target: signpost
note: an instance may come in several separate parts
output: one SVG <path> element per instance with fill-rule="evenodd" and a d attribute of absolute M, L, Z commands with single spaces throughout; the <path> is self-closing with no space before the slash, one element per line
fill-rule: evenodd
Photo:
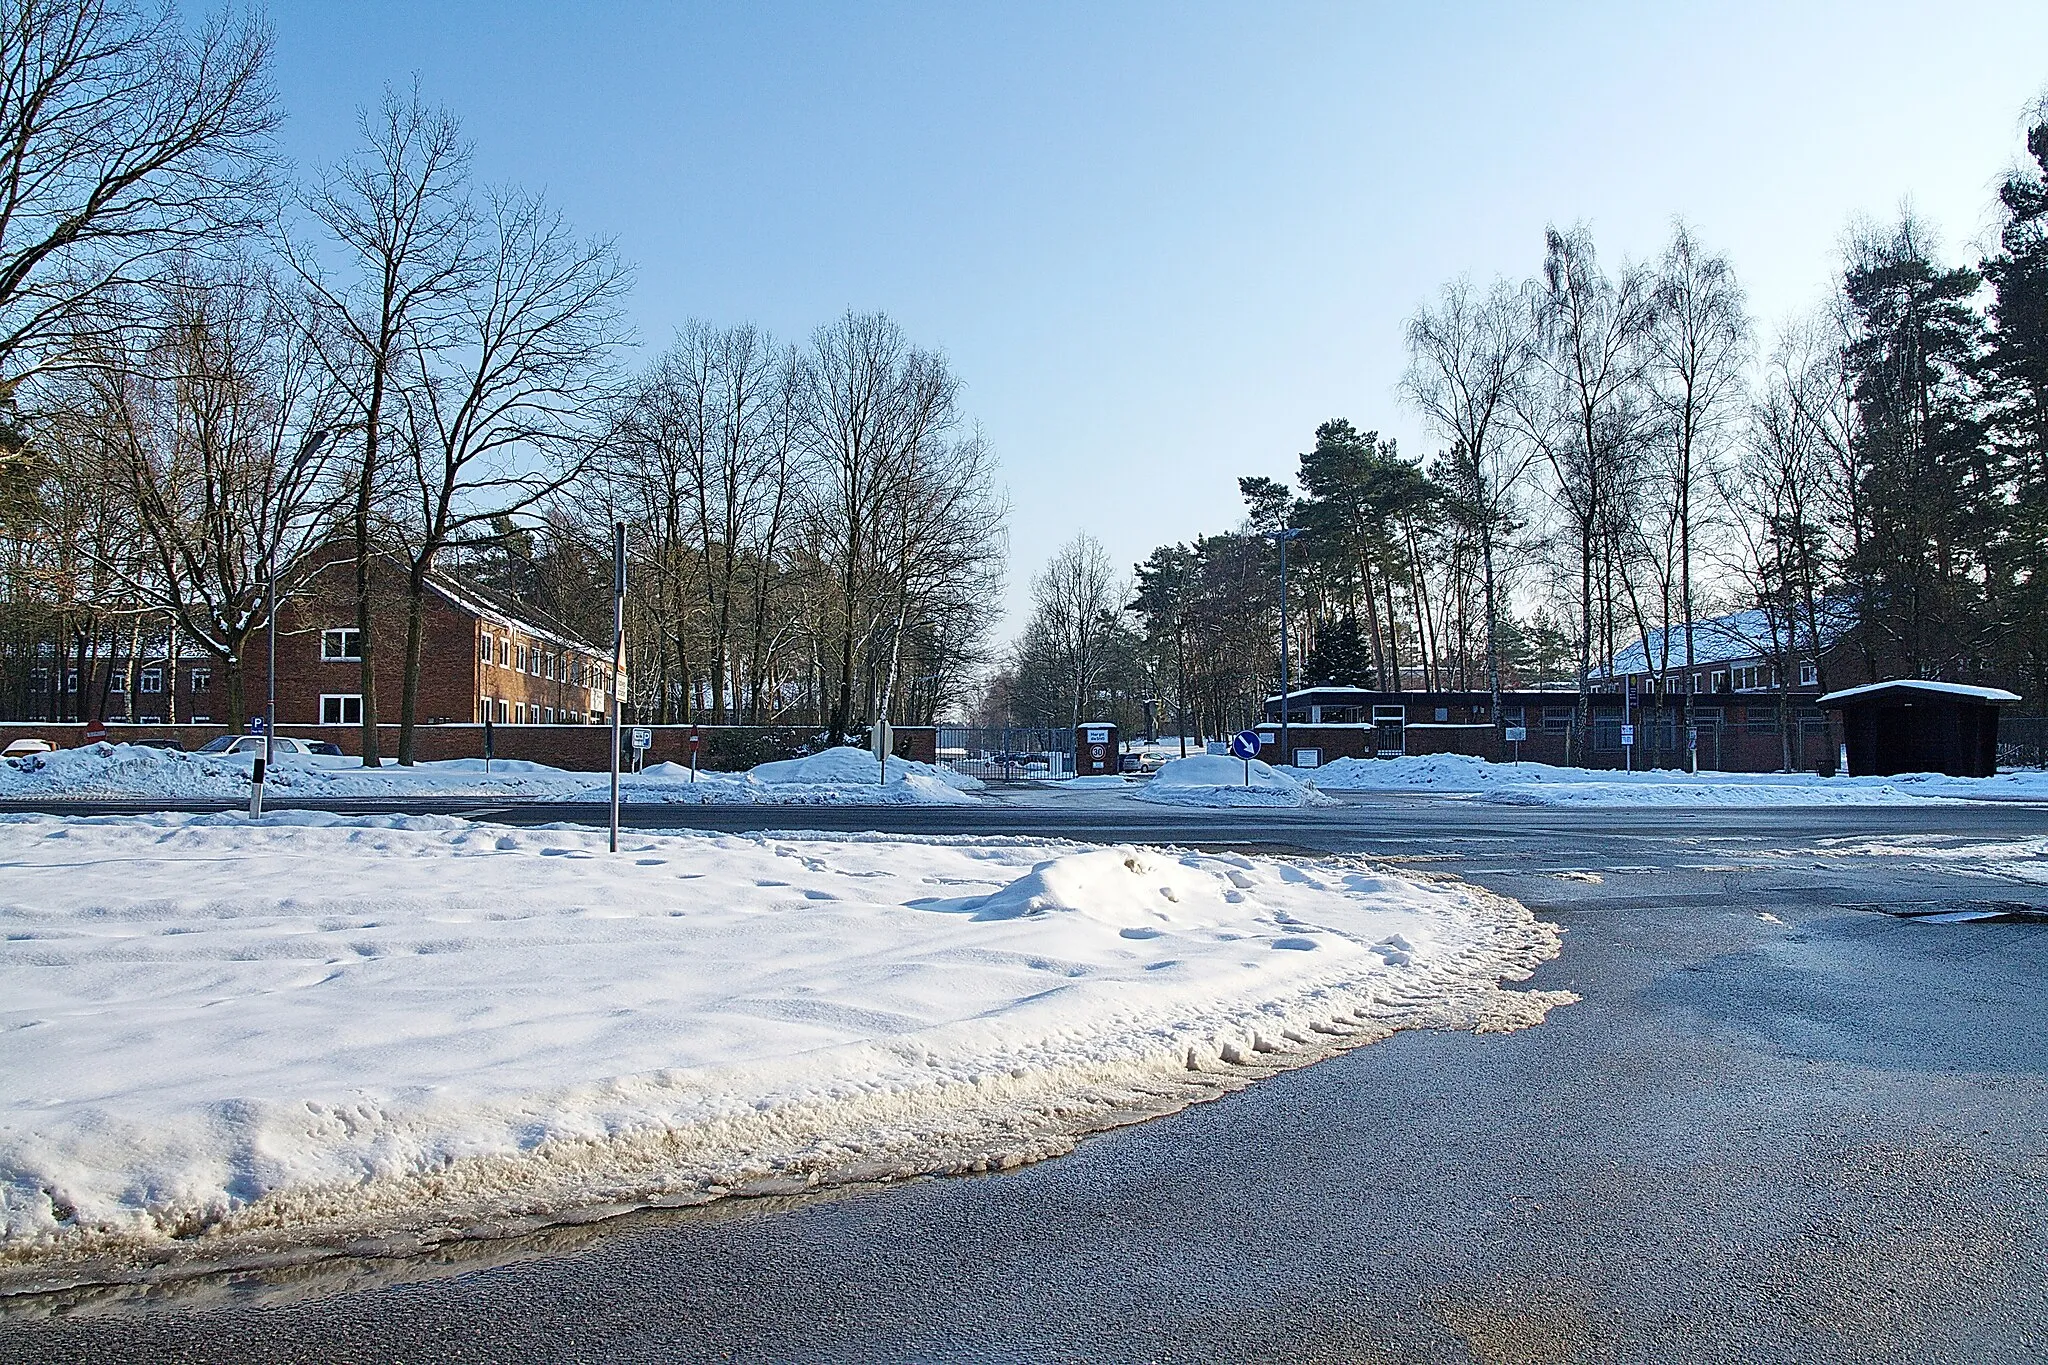
<path fill-rule="evenodd" d="M 875 723 L 872 734 L 873 750 L 880 766 L 880 782 L 886 786 L 886 761 L 892 750 L 893 744 L 893 729 L 885 719 L 878 719 Z"/>
<path fill-rule="evenodd" d="M 614 650 L 609 682 L 609 702 L 611 735 L 610 756 L 610 811 L 609 852 L 618 852 L 620 794 L 620 730 L 621 726 L 619 682 L 624 660 L 623 623 L 623 605 L 626 587 L 625 523 L 619 522 L 614 525 Z"/>
<path fill-rule="evenodd" d="M 1504 738 L 1515 746 L 1514 755 L 1514 763 L 1519 764 L 1519 746 L 1526 738 L 1526 726 L 1509 726 L 1504 729 Z"/>
<path fill-rule="evenodd" d="M 631 741 L 634 752 L 634 771 L 638 772 L 642 770 L 644 765 L 644 755 L 651 747 L 653 737 L 651 727 L 635 726 L 631 734 Z"/>
<path fill-rule="evenodd" d="M 691 777 L 693 783 L 697 781 L 699 758 L 702 740 L 700 729 L 696 724 L 691 724 L 687 740 Z"/>
<path fill-rule="evenodd" d="M 492 717 L 492 707 L 487 705 L 484 719 L 483 730 L 484 770 L 488 776 L 491 769 L 491 763 L 494 757 L 494 733 Z"/>
<path fill-rule="evenodd" d="M 1696 726 L 1688 726 L 1687 733 L 1687 739 L 1689 766 L 1692 773 L 1696 775 L 1698 771 L 1698 749 L 1699 733 Z"/>
<path fill-rule="evenodd" d="M 1257 756 L 1260 750 L 1260 737 L 1256 731 L 1247 729 L 1235 735 L 1230 742 L 1230 752 L 1244 761 L 1245 767 L 1245 786 L 1249 788 L 1249 765 L 1251 760 Z"/>

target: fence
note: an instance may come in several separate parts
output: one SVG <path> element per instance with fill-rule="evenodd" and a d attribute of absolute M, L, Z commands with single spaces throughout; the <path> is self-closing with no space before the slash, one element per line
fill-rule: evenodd
<path fill-rule="evenodd" d="M 959 772 L 985 780 L 1012 781 L 1071 777 L 1074 773 L 1074 732 L 1064 727 L 991 727 L 939 726 L 937 732 L 937 754 L 939 762 Z"/>
<path fill-rule="evenodd" d="M 2002 716 L 1999 721 L 1997 762 L 2002 767 L 2048 767 L 2048 717 L 2034 716 Z"/>

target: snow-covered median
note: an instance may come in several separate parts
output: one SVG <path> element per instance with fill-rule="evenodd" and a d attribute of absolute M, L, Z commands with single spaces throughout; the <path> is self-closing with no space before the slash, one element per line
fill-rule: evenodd
<path fill-rule="evenodd" d="M 1443 754 L 1385 759 L 1339 759 L 1303 773 L 1325 790 L 1467 794 L 1502 804 L 1543 805 L 1797 806 L 1903 804 L 1930 799 L 2048 799 L 2048 772 L 2013 772 L 1983 779 L 1955 778 L 1934 773 L 1865 778 L 1824 778 L 1812 773 L 1751 773 L 1593 770 L 1532 763 L 1492 763 L 1465 755 Z"/>
<path fill-rule="evenodd" d="M 1294 807 L 1334 804 L 1295 773 L 1274 768 L 1260 760 L 1245 761 L 1225 756 L 1195 755 L 1166 762 L 1149 781 L 1131 793 L 1138 799 L 1149 803 L 1205 807 Z"/>
<path fill-rule="evenodd" d="M 1079 1134 L 1177 1108 L 1402 1027 L 1512 1028 L 1536 1022 L 1566 995 L 1502 990 L 1558 951 L 1558 934 L 1519 905 L 1456 881 L 1418 881 L 1354 863 L 1293 863 L 1142 848 L 850 837 L 629 835 L 616 856 L 588 829 L 515 830 L 443 817 L 343 817 L 293 812 L 253 824 L 235 815 L 0 819 L 0 1283 L 63 1283 L 141 1261 L 215 1263 L 365 1235 L 490 1235 L 558 1215 L 925 1172 L 987 1169 L 1062 1153 Z"/>
<path fill-rule="evenodd" d="M 797 759 L 763 764 L 744 774 L 700 772 L 694 783 L 686 766 L 666 762 L 622 778 L 622 800 L 674 804 L 972 804 L 979 780 L 926 764 L 890 758 L 886 783 L 873 754 L 844 746 Z M 571 771 L 518 760 L 462 759 L 366 768 L 354 757 L 280 755 L 267 774 L 266 789 L 274 799 L 343 799 L 466 796 L 584 801 L 608 800 L 609 774 Z M 81 797 L 239 800 L 247 797 L 254 755 L 200 754 L 104 743 L 39 756 L 36 766 L 22 769 L 0 766 L 0 798 Z"/>

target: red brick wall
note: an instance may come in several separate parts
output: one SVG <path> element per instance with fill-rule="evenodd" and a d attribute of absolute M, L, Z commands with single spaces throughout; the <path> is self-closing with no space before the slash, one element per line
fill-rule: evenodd
<path fill-rule="evenodd" d="M 493 747 L 496 758 L 525 760 L 578 771 L 607 771 L 610 727 L 591 725 L 493 725 Z M 702 726 L 699 767 L 708 771 L 739 771 L 761 762 L 795 756 L 803 745 L 816 746 L 817 732 L 812 727 Z M 415 735 L 421 761 L 482 757 L 484 727 L 476 724 L 419 727 Z M 143 725 L 109 724 L 109 742 L 162 738 L 178 740 L 188 752 L 229 731 L 225 725 Z M 17 738 L 41 738 L 67 749 L 84 745 L 82 724 L 5 723 L 0 725 L 0 746 Z M 670 761 L 688 766 L 688 726 L 650 726 L 654 744 L 644 760 L 649 765 Z M 332 741 L 349 754 L 360 753 L 359 728 L 279 723 L 280 735 Z M 930 763 L 936 756 L 935 727 L 896 727 L 894 751 L 900 756 Z M 381 726 L 381 746 L 387 757 L 396 753 L 397 725 Z"/>

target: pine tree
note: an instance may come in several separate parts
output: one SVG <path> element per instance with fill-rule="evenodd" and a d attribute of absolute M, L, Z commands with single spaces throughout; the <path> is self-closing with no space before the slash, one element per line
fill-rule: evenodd
<path fill-rule="evenodd" d="M 1990 438 L 2011 479 L 2013 502 L 2008 533 L 1994 569 L 2005 599 L 2001 654 L 2009 677 L 2027 677 L 2033 697 L 2048 693 L 2048 109 L 2027 135 L 2027 149 L 2037 169 L 2014 168 L 1999 191 L 2005 214 L 1997 253 L 1983 261 L 1982 272 L 1992 289 L 1990 345 L 1984 362 Z"/>
<path fill-rule="evenodd" d="M 1859 599 L 1860 628 L 1872 634 L 1871 651 L 1885 670 L 1923 678 L 1974 675 L 1987 640 L 1984 566 L 1987 547 L 1999 529 L 2002 498 L 1983 433 L 1974 381 L 1984 343 L 1983 321 L 1969 306 L 1981 278 L 1969 267 L 1944 268 L 1934 258 L 1924 230 L 1909 216 L 1888 232 L 1868 235 L 1855 246 L 1843 286 L 1855 326 L 1847 352 L 1859 422 L 1856 458 L 1865 504 L 1872 509 L 1869 534 L 1849 566 Z"/>

